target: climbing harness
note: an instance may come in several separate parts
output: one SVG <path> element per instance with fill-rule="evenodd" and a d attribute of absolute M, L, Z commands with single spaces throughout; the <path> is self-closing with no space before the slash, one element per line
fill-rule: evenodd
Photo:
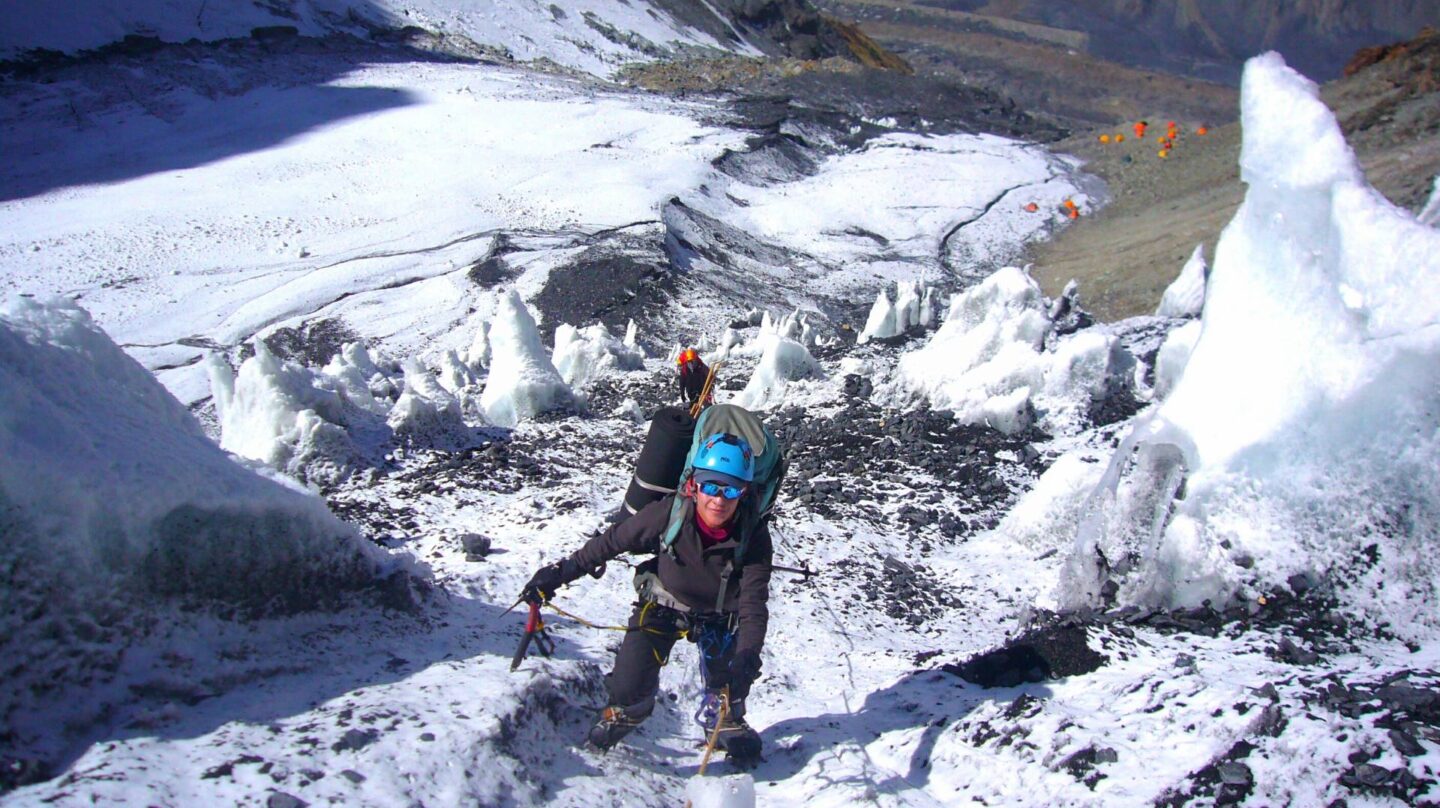
<path fill-rule="evenodd" d="M 674 598 L 659 585 L 658 578 L 652 574 L 640 596 L 644 602 L 635 628 L 622 625 L 605 625 L 594 622 L 560 607 L 549 599 L 542 604 L 558 614 L 587 628 L 625 632 L 639 630 L 658 635 L 669 635 L 678 640 L 694 638 L 703 653 L 720 642 L 718 653 L 723 654 L 734 637 L 734 616 L 727 613 L 708 614 L 696 612 Z M 553 640 L 545 631 L 545 627 L 539 616 L 540 604 L 531 604 L 524 635 L 511 668 L 512 672 L 518 666 L 531 642 L 537 641 L 543 654 L 548 657 L 553 651 Z M 688 626 L 672 632 L 645 625 L 645 620 L 653 607 L 662 607 L 677 613 Z M 800 568 L 772 565 L 772 571 L 796 574 L 807 580 L 820 574 L 806 566 Z M 715 627 L 723 627 L 723 642 L 718 641 Z M 511 606 L 502 616 L 515 608 L 522 600 Z"/>
<path fill-rule="evenodd" d="M 563 609 L 548 599 L 542 604 L 554 612 L 587 628 L 625 632 L 636 630 L 658 635 L 671 636 L 678 640 L 694 638 L 703 656 L 712 659 L 725 653 L 734 638 L 734 615 L 722 612 L 706 613 L 697 612 L 674 598 L 659 584 L 658 577 L 652 573 L 645 576 L 643 584 L 637 584 L 637 592 L 644 602 L 635 628 L 623 625 L 602 625 Z M 516 670 L 525 657 L 532 641 L 545 657 L 553 655 L 554 643 L 539 615 L 540 604 L 531 604 L 524 635 L 512 662 L 511 671 Z M 644 624 L 653 607 L 665 608 L 678 614 L 685 626 L 676 631 L 667 631 Z M 807 580 L 820 574 L 806 565 L 799 568 L 772 565 L 772 571 L 796 574 Z M 502 617 L 524 602 L 522 598 L 503 613 Z M 659 660 L 663 666 L 669 660 Z"/>

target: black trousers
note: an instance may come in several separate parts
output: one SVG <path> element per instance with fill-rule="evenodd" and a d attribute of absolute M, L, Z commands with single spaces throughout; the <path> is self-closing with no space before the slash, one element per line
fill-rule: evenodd
<path fill-rule="evenodd" d="M 666 664 L 675 643 L 683 637 L 699 644 L 702 675 L 707 690 L 719 690 L 729 684 L 729 666 L 734 654 L 735 637 L 732 617 L 728 615 L 693 616 L 648 601 L 636 602 L 612 671 L 605 679 L 611 705 L 621 707 L 628 716 L 638 721 L 648 717 L 654 710 L 661 668 Z"/>

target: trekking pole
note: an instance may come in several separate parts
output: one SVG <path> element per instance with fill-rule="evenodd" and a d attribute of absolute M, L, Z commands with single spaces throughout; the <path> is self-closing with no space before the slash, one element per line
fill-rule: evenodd
<path fill-rule="evenodd" d="M 533 641 L 542 655 L 548 657 L 553 654 L 554 643 L 546 633 L 544 624 L 540 617 L 540 604 L 531 602 L 524 632 L 519 646 L 512 660 L 510 671 L 514 672 L 525 658 L 529 647 Z"/>
<path fill-rule="evenodd" d="M 697 776 L 703 776 L 706 770 L 717 745 L 723 723 L 728 718 L 730 710 L 730 691 L 728 685 L 721 691 L 721 704 L 714 728 L 708 740 Z M 692 808 L 693 802 L 688 798 L 684 808 Z"/>
<path fill-rule="evenodd" d="M 807 566 L 800 568 L 796 568 L 777 565 L 772 565 L 771 568 L 774 571 L 786 572 L 799 575 L 808 580 L 811 577 L 817 576 L 818 573 L 812 570 Z"/>

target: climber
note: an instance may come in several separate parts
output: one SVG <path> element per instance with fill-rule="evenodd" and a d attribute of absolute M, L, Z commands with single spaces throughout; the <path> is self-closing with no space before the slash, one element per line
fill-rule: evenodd
<path fill-rule="evenodd" d="M 677 640 L 685 638 L 698 644 L 705 692 L 697 718 L 709 738 L 719 724 L 717 745 L 735 765 L 746 768 L 759 760 L 762 739 L 744 720 L 746 698 L 761 669 L 761 653 L 768 626 L 768 604 L 773 548 L 765 517 L 783 474 L 783 452 L 775 445 L 760 471 L 748 440 L 728 432 L 696 433 L 699 440 L 677 493 L 649 504 L 627 520 L 597 536 L 569 556 L 536 571 L 521 595 L 532 604 L 549 602 L 559 588 L 623 553 L 653 555 L 637 567 L 635 584 L 638 596 L 606 686 L 610 698 L 589 732 L 589 743 L 602 751 L 611 748 L 649 716 L 655 707 L 660 672 Z M 768 446 L 774 439 L 747 410 L 720 404 L 705 415 L 752 419 Z"/>
<path fill-rule="evenodd" d="M 701 409 L 713 402 L 713 390 L 707 390 L 706 383 L 712 372 L 694 348 L 686 348 L 677 356 L 678 378 L 682 403 L 689 408 L 695 409 L 698 403 Z"/>

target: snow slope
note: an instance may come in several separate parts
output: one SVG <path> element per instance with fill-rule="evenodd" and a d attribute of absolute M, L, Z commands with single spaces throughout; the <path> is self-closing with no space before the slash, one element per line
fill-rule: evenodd
<path fill-rule="evenodd" d="M 559 5 L 528 0 L 465 0 L 461 2 L 430 0 L 284 0 L 269 3 L 211 2 L 204 0 L 89 0 L 67 3 L 63 14 L 36 0 L 3 0 L 0 11 L 8 23 L 0 32 L 0 60 L 19 57 L 36 48 L 69 53 L 100 48 L 132 35 L 153 37 L 165 42 L 210 41 L 249 36 L 254 28 L 289 25 L 305 36 L 322 36 L 336 31 L 364 36 L 374 31 L 416 26 L 446 36 L 459 36 L 468 45 L 486 46 L 524 62 L 544 60 L 596 75 L 606 75 L 624 63 L 656 59 L 687 47 L 759 55 L 737 30 L 725 43 L 674 19 L 665 8 L 642 1 L 617 3 L 586 0 Z"/>
<path fill-rule="evenodd" d="M 501 230 L 557 233 L 561 239 L 656 218 L 658 201 L 699 183 L 720 150 L 739 141 L 740 134 L 704 126 L 673 104 L 608 93 L 506 70 L 453 65 L 364 66 L 326 87 L 263 88 L 231 98 L 207 99 L 176 91 L 176 114 L 167 123 L 127 103 L 108 110 L 103 136 L 13 109 L 4 126 L 29 159 L 7 171 L 6 186 L 47 165 L 102 166 L 118 160 L 182 160 L 175 170 L 141 165 L 132 181 L 67 187 L 32 199 L 0 202 L 6 224 L 0 250 L 9 268 L 3 281 L 10 292 L 55 292 L 79 299 L 117 340 L 133 349 L 150 366 L 181 366 L 161 376 L 188 403 L 208 394 L 208 380 L 195 363 L 205 346 L 232 347 L 262 331 L 319 316 L 345 317 L 358 335 L 404 355 L 430 344 L 466 348 L 472 334 L 458 331 L 474 311 L 492 312 L 494 304 L 464 279 Z M 274 124 L 254 118 L 256 109 L 281 117 L 351 90 L 394 98 L 372 114 L 343 117 L 298 133 L 279 147 L 185 161 L 203 142 Z M 516 287 L 533 295 L 545 277 L 516 278 Z"/>
<path fill-rule="evenodd" d="M 430 63 L 369 64 L 324 85 L 267 81 L 211 96 L 178 88 L 160 104 L 98 99 L 76 125 L 60 88 L 34 86 L 7 98 L 3 129 L 35 158 L 3 169 L 0 262 L 8 313 L 83 323 L 70 303 L 38 309 L 28 295 L 67 296 L 201 417 L 212 418 L 205 362 L 241 361 L 244 344 L 288 326 L 301 344 L 290 366 L 253 356 L 255 374 L 340 385 L 399 419 L 351 440 L 373 442 L 323 496 L 391 561 L 425 569 L 431 592 L 418 606 L 360 597 L 327 611 L 259 617 L 153 599 L 114 631 L 51 632 L 55 650 L 82 652 L 61 667 L 7 669 L 8 748 L 0 749 L 4 804 L 677 805 L 699 767 L 694 650 L 681 644 L 662 676 L 661 705 L 633 741 L 603 757 L 576 744 L 602 695 L 616 633 L 551 616 L 558 652 L 508 670 L 520 620 L 502 615 L 534 568 L 576 548 L 618 505 L 643 434 L 630 415 L 670 397 L 670 355 L 588 381 L 589 412 L 546 412 L 496 431 L 468 412 L 466 446 L 417 441 L 398 428 L 499 361 L 483 335 L 511 328 L 566 261 L 617 228 L 667 245 L 677 283 L 704 278 L 735 295 L 683 298 L 643 336 L 665 347 L 694 334 L 670 323 L 729 324 L 744 347 L 729 352 L 718 395 L 763 401 L 795 458 L 776 530 L 779 563 L 819 570 L 817 580 L 777 574 L 764 672 L 749 705 L 768 752 L 754 775 L 759 804 L 1058 805 L 1411 803 L 1435 797 L 1440 741 L 1433 714 L 1440 646 L 1425 616 L 1435 515 L 1433 328 L 1429 296 L 1433 233 L 1374 200 L 1306 84 L 1271 56 L 1252 62 L 1246 100 L 1248 202 L 1217 253 L 1195 350 L 1164 402 L 1143 411 L 1145 366 L 1118 375 L 1096 360 L 1157 349 L 1172 322 L 1156 319 L 1070 333 L 1015 268 L 955 299 L 941 328 L 853 344 L 822 314 L 763 329 L 745 313 L 752 299 L 783 299 L 791 310 L 827 297 L 862 311 L 894 279 L 957 282 L 956 255 L 997 255 L 1042 232 L 1015 196 L 1079 193 L 1070 162 L 996 137 L 894 135 L 776 182 L 741 181 L 711 163 L 746 140 L 712 106 L 642 97 L 506 68 Z M 1071 638 L 1103 661 L 1055 678 L 983 688 L 946 670 L 1037 626 L 1066 599 L 1106 609 L 1108 596 L 1131 610 L 1073 619 Z M 1328 612 L 1301 591 L 1326 583 L 1313 553 L 1292 517 L 1328 500 L 1347 478 L 1372 505 L 1369 539 L 1382 562 L 1355 586 L 1326 588 L 1339 607 Z M 983 343 L 958 370 L 990 365 L 1018 419 L 1012 435 L 919 406 L 922 386 L 959 398 L 988 387 L 948 375 L 957 347 Z M 256 126 L 249 110 L 300 111 L 351 89 L 369 99 L 220 155 L 195 147 Z M 561 605 L 602 625 L 622 620 L 634 596 L 625 568 L 565 589 Z M 89 327 L 69 377 L 145 376 Z M 690 244 L 676 199 L 750 242 Z M 340 349 L 305 327 L 335 320 L 374 352 L 321 367 Z M 1269 169 L 1297 119 L 1318 145 L 1288 171 Z M 195 438 L 196 426 L 153 383 L 148 394 L 176 430 Z M 8 451 L 0 462 L 7 497 L 31 484 Z M 140 168 L 86 183 L 88 171 L 138 153 Z M 1093 530 L 1136 514 L 1155 518 L 1123 536 Z M 544 359 L 528 327 L 512 335 L 538 367 Z M 1421 272 L 1355 258 L 1391 252 Z M 1414 619 L 1404 626 L 1362 622 L 1378 611 Z M 1095 561 L 1115 537 L 1142 543 Z M 6 359 L 0 370 L 27 381 L 24 362 Z M 981 252 L 946 250 L 958 233 Z M 75 406 L 99 414 L 93 390 Z"/>

